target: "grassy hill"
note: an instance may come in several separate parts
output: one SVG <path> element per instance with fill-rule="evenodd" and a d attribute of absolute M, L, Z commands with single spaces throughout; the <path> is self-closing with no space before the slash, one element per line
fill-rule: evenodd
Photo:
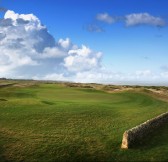
<path fill-rule="evenodd" d="M 120 149 L 122 137 L 124 131 L 137 125 L 168 110 L 168 103 L 165 101 L 157 99 L 157 97 L 147 91 L 130 89 L 113 93 L 107 93 L 105 88 L 100 85 L 79 86 L 75 85 L 60 83 L 54 84 L 48 84 L 41 82 L 28 81 L 12 82 L 8 81 L 2 82 L 1 80 L 0 87 L 0 161 L 25 161 L 30 162 L 37 161 L 41 162 L 52 161 L 135 161 L 168 161 L 168 140 L 167 136 L 168 132 L 168 124 L 154 133 L 153 137 L 146 139 L 135 148 L 128 150 L 124 150 Z M 114 89 L 119 89 L 117 88 L 111 87 Z"/>

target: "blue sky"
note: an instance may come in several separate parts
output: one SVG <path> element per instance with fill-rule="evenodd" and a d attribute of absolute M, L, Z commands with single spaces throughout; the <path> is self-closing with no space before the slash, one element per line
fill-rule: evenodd
<path fill-rule="evenodd" d="M 168 39 L 168 26 L 167 28 L 168 14 L 167 10 L 168 4 L 167 0 L 91 0 L 82 0 L 78 1 L 74 0 L 50 0 L 46 1 L 34 0 L 33 1 L 27 0 L 1 0 L 1 6 L 15 13 L 8 12 L 8 16 L 4 17 L 4 23 L 6 19 L 11 19 L 13 23 L 13 29 L 1 24 L 1 33 L 6 32 L 6 37 L 2 39 L 1 47 L 4 52 L 1 57 L 2 58 L 1 69 L 1 77 L 31 78 L 38 79 L 69 80 L 79 82 L 95 82 L 121 84 L 167 84 L 168 78 L 168 49 L 167 45 Z M 10 59 L 15 57 L 8 49 L 14 41 L 14 37 L 20 39 L 22 34 L 29 35 L 21 44 L 28 44 L 31 40 L 37 43 L 42 50 L 36 54 L 31 52 L 24 55 L 19 53 L 23 50 L 23 46 L 15 48 L 16 55 L 15 62 Z M 26 15 L 31 14 L 37 18 L 41 26 L 45 26 L 46 31 L 40 31 L 34 28 L 30 31 L 25 30 L 26 25 L 15 23 L 16 19 L 12 19 L 16 13 Z M 37 20 L 28 18 L 24 16 L 17 16 L 17 19 L 28 20 L 30 25 L 36 26 Z M 24 33 L 17 33 L 13 36 L 10 35 L 14 28 L 22 29 Z M 41 32 L 40 39 L 45 39 L 40 45 L 35 40 Z M 53 43 L 51 39 L 45 35 L 50 35 L 55 41 L 55 45 L 48 45 L 48 42 Z M 30 43 L 29 48 L 33 49 L 36 45 Z M 42 55 L 38 59 L 34 55 Z M 25 63 L 24 59 L 30 60 Z M 6 41 L 13 39 L 10 43 Z M 66 43 L 66 48 L 62 45 Z M 100 57 L 98 53 L 102 52 Z M 24 49 L 28 48 L 24 46 Z M 12 68 L 7 68 L 7 66 Z"/>

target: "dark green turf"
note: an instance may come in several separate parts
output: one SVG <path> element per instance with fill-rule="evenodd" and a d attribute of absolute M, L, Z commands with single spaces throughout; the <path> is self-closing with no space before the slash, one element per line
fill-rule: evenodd
<path fill-rule="evenodd" d="M 144 142 L 133 149 L 127 150 L 122 150 L 120 149 L 123 132 L 127 129 L 131 128 L 143 122 L 164 112 L 168 111 L 168 104 L 164 102 L 151 97 L 149 94 L 134 92 L 126 92 L 110 94 L 105 92 L 99 91 L 92 89 L 66 87 L 59 84 L 41 84 L 36 86 L 22 87 L 17 87 L 11 86 L 0 88 L 0 161 L 25 161 L 30 162 L 37 161 L 41 162 L 52 161 L 164 161 L 168 160 L 168 140 L 167 136 L 168 132 L 168 126 L 161 128 L 151 137 L 143 141 Z"/>

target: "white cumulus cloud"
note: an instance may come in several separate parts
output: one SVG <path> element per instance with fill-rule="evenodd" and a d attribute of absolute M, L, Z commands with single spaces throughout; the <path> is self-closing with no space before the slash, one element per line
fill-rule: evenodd
<path fill-rule="evenodd" d="M 108 23 L 110 24 L 115 22 L 115 19 L 107 13 L 99 13 L 98 15 L 97 13 L 96 19 L 103 22 Z"/>
<path fill-rule="evenodd" d="M 24 76 L 22 77 L 46 76 L 45 80 L 46 79 L 53 74 L 59 78 L 64 78 L 65 80 L 64 74 L 69 75 L 73 72 L 81 71 L 85 71 L 91 70 L 95 68 L 99 68 L 101 65 L 101 58 L 99 53 L 93 51 L 89 48 L 83 45 L 81 48 L 71 42 L 69 38 L 64 39 L 60 38 L 57 42 L 54 38 L 48 31 L 47 29 L 35 15 L 31 14 L 19 14 L 12 11 L 8 10 L 5 14 L 3 19 L 0 20 L 0 73 L 1 71 L 0 77 L 11 77 Z"/>
<path fill-rule="evenodd" d="M 108 69 L 105 69 L 102 65 L 102 52 L 96 52 L 85 45 L 79 46 L 71 42 L 70 38 L 56 40 L 48 31 L 47 27 L 43 25 L 39 19 L 35 15 L 31 14 L 19 14 L 12 11 L 8 10 L 5 14 L 3 19 L 0 20 L 0 77 L 21 78 L 27 78 L 53 80 L 59 80 L 81 82 L 94 82 L 115 83 L 122 82 L 126 80 L 134 81 L 138 79 L 143 80 L 148 80 L 160 78 L 167 78 L 167 71 L 162 73 L 158 75 L 154 75 L 150 70 L 143 70 L 137 71 L 132 74 L 125 74 L 118 72 L 114 72 Z M 113 23 L 114 19 L 107 14 L 103 14 L 96 17 L 101 21 L 109 23 Z M 156 25 L 156 24 L 161 26 L 164 23 L 159 19 L 151 18 L 150 23 Z M 137 24 L 141 22 L 139 17 L 139 19 L 136 23 L 132 23 L 128 22 L 129 25 Z M 147 23 L 147 17 L 143 22 Z M 133 17 L 134 21 L 136 19 L 134 15 Z"/>
<path fill-rule="evenodd" d="M 163 18 L 156 16 L 154 16 L 146 12 L 144 13 L 132 13 L 127 15 L 119 16 L 111 16 L 107 13 L 101 13 L 97 14 L 96 18 L 99 22 L 100 21 L 110 24 L 113 24 L 118 22 L 122 22 L 128 27 L 140 25 L 148 25 L 153 26 L 162 27 L 166 26 L 166 22 Z"/>
<path fill-rule="evenodd" d="M 102 54 L 99 52 L 96 53 L 94 52 L 89 48 L 83 45 L 82 46 L 82 47 L 77 49 L 69 50 L 68 55 L 64 60 L 64 65 L 69 71 L 73 72 L 86 71 L 101 67 L 101 58 Z"/>
<path fill-rule="evenodd" d="M 58 43 L 61 47 L 65 49 L 69 49 L 72 45 L 72 44 L 69 38 L 64 39 L 66 40 L 62 39 L 59 39 Z"/>
<path fill-rule="evenodd" d="M 166 23 L 162 18 L 153 16 L 148 13 L 133 13 L 135 14 L 130 14 L 125 16 L 125 20 L 126 26 L 130 26 L 141 25 L 145 25 L 160 26 L 165 26 Z"/>

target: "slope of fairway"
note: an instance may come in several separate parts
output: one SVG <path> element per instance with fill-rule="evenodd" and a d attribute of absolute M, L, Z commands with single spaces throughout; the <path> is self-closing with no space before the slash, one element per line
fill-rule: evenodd
<path fill-rule="evenodd" d="M 149 139 L 148 139 L 134 149 L 128 150 L 121 150 L 120 148 L 122 137 L 124 131 L 162 113 L 168 111 L 168 103 L 153 98 L 148 94 L 133 91 L 116 93 L 111 94 L 93 89 L 64 87 L 66 86 L 59 84 L 37 84 L 28 87 L 10 86 L 0 88 L 0 161 L 41 161 L 39 162 L 48 161 L 118 161 L 164 161 L 168 160 L 168 139 L 166 135 L 168 132 L 168 125 L 160 129 Z"/>

